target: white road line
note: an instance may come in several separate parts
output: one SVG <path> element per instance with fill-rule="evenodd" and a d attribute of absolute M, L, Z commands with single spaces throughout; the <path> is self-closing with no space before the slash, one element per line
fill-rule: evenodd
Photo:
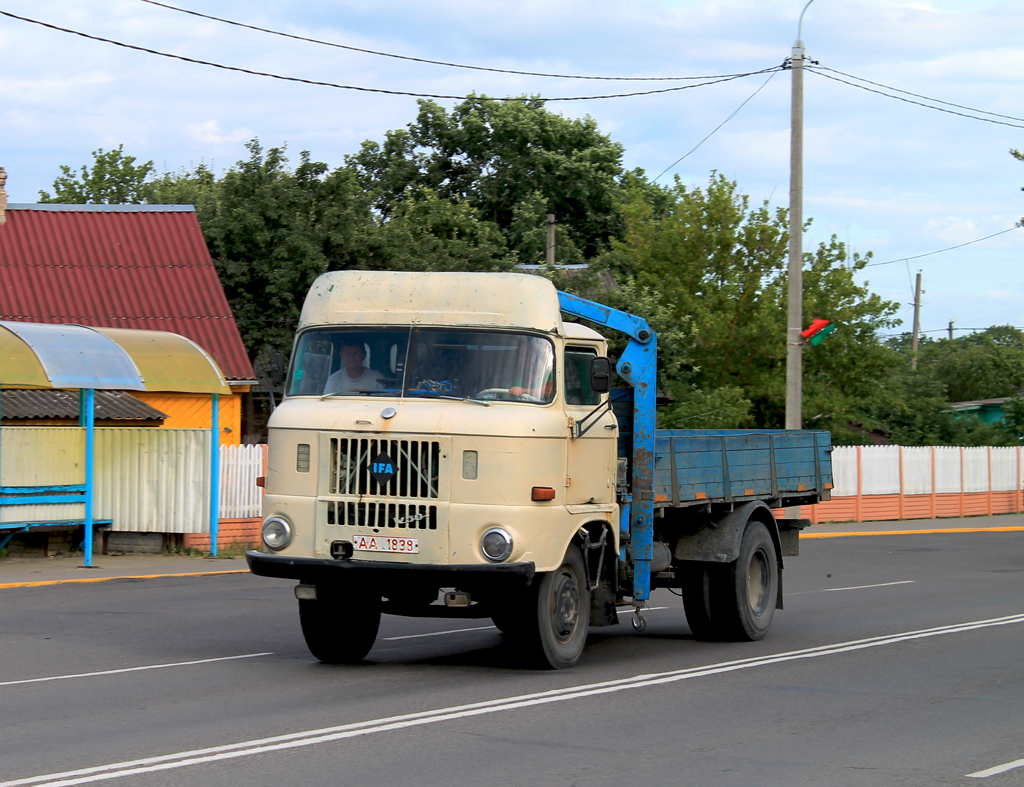
<path fill-rule="evenodd" d="M 1024 767 L 1024 759 L 1018 759 L 1018 760 L 966 775 L 969 778 L 984 778 L 1006 772 L 1017 768 Z"/>
<path fill-rule="evenodd" d="M 384 641 L 393 641 L 436 636 L 494 629 L 497 627 L 489 624 L 489 626 L 456 629 L 409 635 L 405 635 L 381 638 Z M 629 613 L 633 612 L 633 607 L 617 609 L 617 614 Z M 668 609 L 666 606 L 644 608 L 645 612 Z"/>
<path fill-rule="evenodd" d="M 385 641 L 393 641 L 410 639 L 415 638 L 430 637 L 443 635 L 486 630 L 495 629 L 497 626 L 490 625 L 486 626 L 448 630 L 410 635 L 406 635 L 381 638 Z"/>
<path fill-rule="evenodd" d="M 92 672 L 34 678 L 0 682 L 0 687 L 6 686 L 90 677 L 166 668 L 178 667 L 250 658 L 273 655 L 271 652 L 256 653 L 172 663 L 142 666 Z"/>
<path fill-rule="evenodd" d="M 786 597 L 800 595 L 824 592 L 834 592 L 883 587 L 907 584 L 913 584 L 915 580 L 906 580 L 904 581 L 898 581 L 868 585 L 837 588 L 829 588 L 811 591 L 806 591 L 791 593 L 785 593 Z"/>
<path fill-rule="evenodd" d="M 897 581 L 870 585 L 835 588 L 829 588 L 824 590 L 824 592 L 834 592 L 881 587 L 908 584 L 916 582 L 912 580 L 906 580 L 904 581 Z"/>
<path fill-rule="evenodd" d="M 430 724 L 672 683 L 747 669 L 838 654 L 993 627 L 1024 623 L 1024 614 L 1009 616 L 906 632 L 661 673 L 635 675 L 631 677 L 408 714 L 182 752 L 0 782 L 0 787 L 20 787 L 25 784 L 40 787 L 65 787 L 251 756 Z"/>

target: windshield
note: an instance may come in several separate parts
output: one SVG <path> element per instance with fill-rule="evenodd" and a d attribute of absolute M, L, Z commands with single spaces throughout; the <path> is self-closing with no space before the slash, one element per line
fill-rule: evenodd
<path fill-rule="evenodd" d="M 442 397 L 545 403 L 553 401 L 554 350 L 550 339 L 524 334 L 433 328 L 330 328 L 305 331 L 299 338 L 287 391 L 289 396 L 304 395 Z"/>

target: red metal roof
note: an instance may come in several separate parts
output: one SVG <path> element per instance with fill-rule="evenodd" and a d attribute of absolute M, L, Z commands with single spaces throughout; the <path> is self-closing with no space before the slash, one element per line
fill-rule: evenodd
<path fill-rule="evenodd" d="M 183 335 L 199 344 L 216 359 L 228 380 L 254 380 L 254 374 L 193 210 L 185 206 L 9 205 L 6 225 L 0 225 L 0 316 L 2 320 L 84 324 L 91 326 L 166 330 Z"/>

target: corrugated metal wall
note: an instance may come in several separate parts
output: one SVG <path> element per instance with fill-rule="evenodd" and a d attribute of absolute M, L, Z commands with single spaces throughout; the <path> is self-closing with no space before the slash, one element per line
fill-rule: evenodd
<path fill-rule="evenodd" d="M 121 531 L 181 533 L 203 533 L 209 530 L 209 506 L 210 432 L 204 430 L 105 428 L 96 430 L 96 518 L 114 520 L 113 530 Z"/>
<path fill-rule="evenodd" d="M 84 457 L 85 453 L 85 429 L 73 427 L 4 427 L 0 432 L 0 486 L 30 486 L 83 484 L 85 479 Z M 84 504 L 60 504 L 56 505 L 7 506 L 0 508 L 0 521 L 4 522 L 78 519 L 84 516 Z"/>
<path fill-rule="evenodd" d="M 210 430 L 137 428 L 96 428 L 95 519 L 113 519 L 113 530 L 137 532 L 209 533 L 209 508 Z M 85 429 L 75 427 L 4 427 L 0 432 L 0 486 L 33 486 L 84 483 L 84 457 Z M 265 446 L 221 446 L 220 450 L 220 519 L 256 518 L 262 516 L 262 491 L 255 483 L 258 476 L 264 475 Z M 84 504 L 0 507 L 0 522 L 81 519 L 84 515 Z"/>

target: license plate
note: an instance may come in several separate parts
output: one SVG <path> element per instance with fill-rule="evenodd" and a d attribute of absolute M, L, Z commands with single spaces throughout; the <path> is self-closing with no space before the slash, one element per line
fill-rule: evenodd
<path fill-rule="evenodd" d="M 377 536 L 356 536 L 353 541 L 354 550 L 392 553 L 419 554 L 419 538 L 408 538 Z"/>

